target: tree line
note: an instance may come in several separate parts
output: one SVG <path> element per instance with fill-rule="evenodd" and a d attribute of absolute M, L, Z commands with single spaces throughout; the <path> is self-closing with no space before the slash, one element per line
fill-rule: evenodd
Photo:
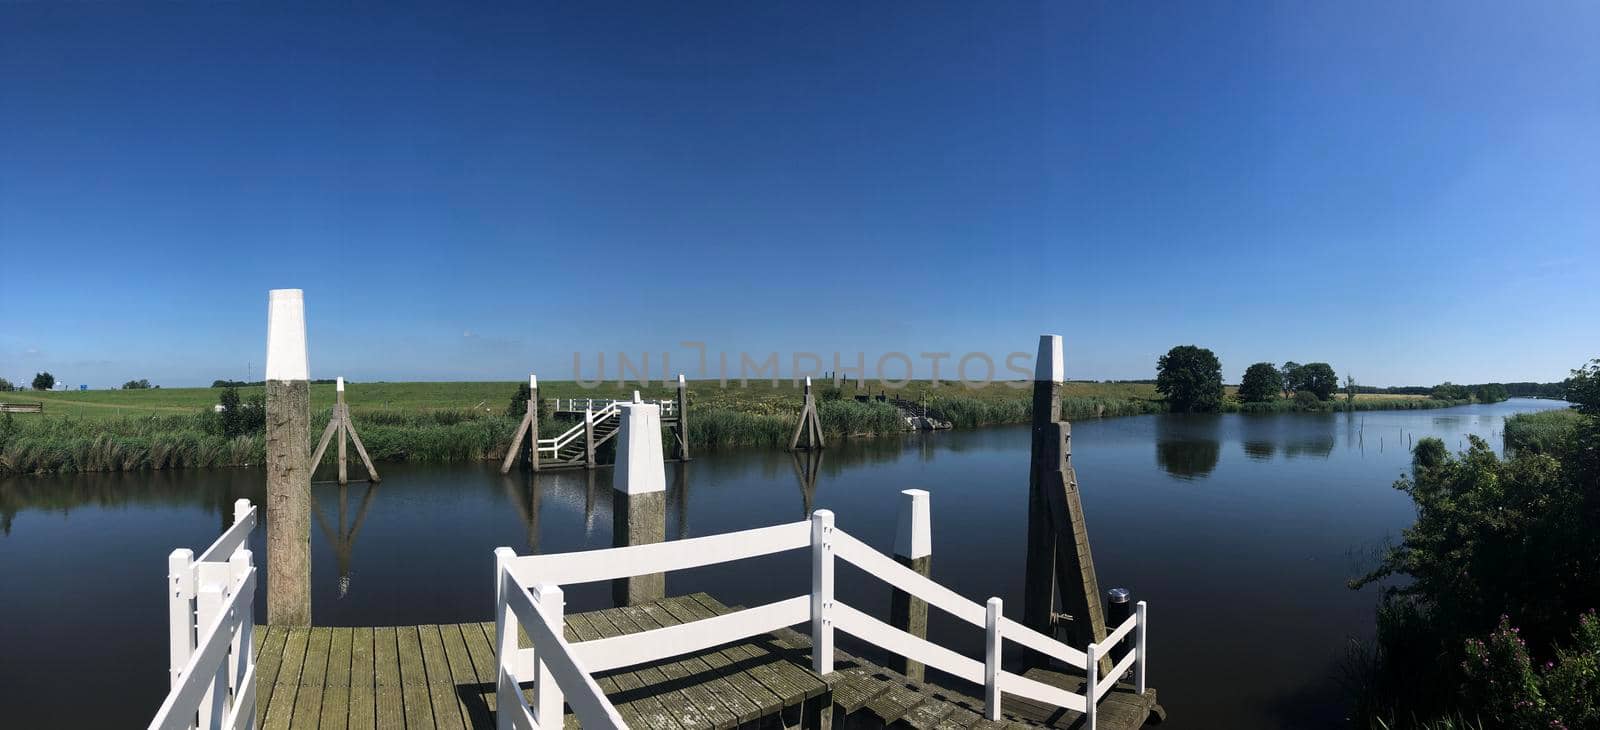
<path fill-rule="evenodd" d="M 1166 399 L 1171 410 L 1181 412 L 1215 412 L 1222 409 L 1225 396 L 1221 362 L 1212 350 L 1193 345 L 1175 346 L 1158 359 L 1156 386 Z M 1332 366 L 1325 362 L 1300 363 L 1289 361 L 1280 366 L 1267 362 L 1258 362 L 1247 367 L 1240 380 L 1237 397 L 1242 404 L 1272 403 L 1281 399 L 1292 399 L 1297 407 L 1322 408 L 1340 388 L 1340 380 Z M 1361 386 L 1347 373 L 1344 386 L 1348 403 L 1353 404 L 1356 396 L 1365 393 L 1405 391 L 1405 394 L 1426 395 L 1438 400 L 1494 403 L 1531 391 L 1537 393 L 1550 392 L 1540 384 L 1519 383 L 1516 392 L 1504 384 L 1457 385 L 1447 381 L 1431 388 L 1417 387 L 1381 389 Z"/>

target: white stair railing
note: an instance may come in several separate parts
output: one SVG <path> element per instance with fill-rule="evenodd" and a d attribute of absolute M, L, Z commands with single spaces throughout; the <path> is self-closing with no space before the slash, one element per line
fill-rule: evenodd
<path fill-rule="evenodd" d="M 813 670 L 822 676 L 833 672 L 833 632 L 838 629 L 886 650 L 984 686 L 987 718 L 998 719 L 1003 696 L 1009 694 L 1083 713 L 1086 728 L 1095 728 L 1097 704 L 1131 668 L 1138 693 L 1145 693 L 1146 604 L 1139 601 L 1136 613 L 1109 633 L 1105 641 L 1081 651 L 1003 617 L 998 597 L 981 606 L 878 552 L 833 525 L 833 513 L 818 509 L 811 520 L 676 541 L 570 553 L 518 556 L 509 548 L 497 549 L 499 703 L 502 728 L 557 728 L 563 693 L 584 727 L 619 727 L 616 710 L 592 680 L 591 673 L 672 657 L 809 621 L 812 628 Z M 701 567 L 809 547 L 813 551 L 811 593 L 688 623 L 586 642 L 570 643 L 563 639 L 562 586 Z M 986 632 L 986 656 L 981 662 L 891 626 L 837 600 L 833 593 L 833 564 L 838 558 Z M 1085 671 L 1088 680 L 1080 694 L 1005 671 L 1000 665 L 1002 641 L 1010 640 Z M 1136 631 L 1135 642 L 1105 678 L 1098 678 L 1098 658 Z M 528 681 L 536 682 L 534 703 L 525 702 L 517 684 Z M 518 625 L 525 625 L 533 646 L 522 650 L 515 642 Z M 542 723 L 540 711 L 558 713 Z"/>
<path fill-rule="evenodd" d="M 612 402 L 598 411 L 586 412 L 585 421 L 581 422 L 559 435 L 554 437 L 538 439 L 536 445 L 542 455 L 547 452 L 552 458 L 556 456 L 561 448 L 583 436 L 586 428 L 590 422 L 597 424 L 615 416 L 620 412 L 620 401 Z"/>
<path fill-rule="evenodd" d="M 175 730 L 198 727 L 209 730 L 251 728 L 255 727 L 255 659 L 252 645 L 254 622 L 253 609 L 258 573 L 246 544 L 258 520 L 258 509 L 242 498 L 235 503 L 234 522 L 197 560 L 190 549 L 178 549 L 169 555 L 169 643 L 171 690 L 148 727 Z"/>

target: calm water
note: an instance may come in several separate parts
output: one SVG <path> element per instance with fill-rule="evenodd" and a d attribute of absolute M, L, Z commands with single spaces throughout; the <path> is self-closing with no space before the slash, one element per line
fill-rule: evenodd
<path fill-rule="evenodd" d="M 1411 504 L 1390 484 L 1407 469 L 1410 439 L 1439 435 L 1454 449 L 1473 433 L 1498 443 L 1504 415 L 1563 404 L 1519 399 L 1502 404 L 1431 411 L 1327 415 L 1139 417 L 1074 423 L 1074 450 L 1101 586 L 1125 586 L 1150 603 L 1151 679 L 1177 727 L 1337 727 L 1343 718 L 1337 668 L 1349 638 L 1370 635 L 1375 593 L 1344 588 L 1414 516 Z M 252 470 L 9 479 L 0 483 L 0 701 L 17 727 L 48 723 L 70 705 L 86 725 L 127 726 L 143 724 L 166 692 L 164 562 L 173 547 L 203 548 L 226 525 L 234 498 L 262 499 L 263 474 Z M 481 621 L 492 617 L 492 549 L 553 552 L 611 546 L 610 472 L 501 477 L 492 466 L 386 466 L 380 487 L 315 485 L 313 609 L 317 624 L 370 625 Z M 934 577 L 970 598 L 1003 597 L 1009 614 L 1020 619 L 1028 448 L 1027 429 L 1012 427 L 845 444 L 826 452 L 813 489 L 805 489 L 787 452 L 743 451 L 706 454 L 686 466 L 669 466 L 668 537 L 702 535 L 802 519 L 813 508 L 833 509 L 841 527 L 885 551 L 892 547 L 898 490 L 915 486 L 932 492 Z M 710 591 L 727 603 L 758 604 L 809 590 L 809 561 L 796 553 L 669 575 L 669 592 Z M 888 588 L 851 568 L 839 569 L 841 600 L 886 618 Z M 981 633 L 934 613 L 931 632 L 972 656 L 982 656 Z M 609 590 L 601 585 L 570 588 L 569 611 L 609 606 Z M 261 529 L 252 547 L 263 556 Z M 83 703 L 86 688 L 100 701 Z"/>

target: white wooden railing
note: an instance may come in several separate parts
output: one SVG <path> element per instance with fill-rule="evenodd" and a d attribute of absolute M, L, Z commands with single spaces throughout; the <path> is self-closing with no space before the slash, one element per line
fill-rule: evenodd
<path fill-rule="evenodd" d="M 830 510 L 817 510 L 809 521 L 669 542 L 560 554 L 518 556 L 509 548 L 496 549 L 499 728 L 560 728 L 563 700 L 571 706 L 583 728 L 624 728 L 618 713 L 592 678 L 591 674 L 692 652 L 801 623 L 811 623 L 813 670 L 821 676 L 833 672 L 833 633 L 836 629 L 897 654 L 985 687 L 986 718 L 999 720 L 1002 695 L 1009 694 L 1083 713 L 1086 728 L 1096 728 L 1096 705 L 1131 668 L 1138 693 L 1145 693 L 1146 605 L 1140 600 L 1135 614 L 1109 633 L 1104 642 L 1080 651 L 1004 617 L 999 597 L 980 605 L 898 563 L 835 527 Z M 563 585 L 601 581 L 705 566 L 804 548 L 812 550 L 811 593 L 684 624 L 572 644 L 563 639 Z M 834 560 L 842 560 L 986 632 L 985 657 L 981 662 L 894 627 L 834 599 Z M 1007 639 L 1086 671 L 1085 692 L 1075 693 L 1002 670 L 1000 645 Z M 1104 678 L 1098 677 L 1099 659 L 1135 631 L 1134 645 Z M 534 682 L 534 702 L 525 701 L 518 683 Z M 533 647 L 518 648 L 518 626 L 525 627 Z"/>
<path fill-rule="evenodd" d="M 565 432 L 555 437 L 537 439 L 536 446 L 539 451 L 542 459 L 546 452 L 552 459 L 557 456 L 561 448 L 584 436 L 587 429 L 598 423 L 614 416 L 620 411 L 620 404 L 632 401 L 612 401 L 598 411 L 586 410 L 584 420 Z"/>
<path fill-rule="evenodd" d="M 252 645 L 254 599 L 259 575 L 246 546 L 258 519 L 258 510 L 243 498 L 235 503 L 233 524 L 196 559 L 190 549 L 173 550 L 168 561 L 169 634 L 171 690 L 149 726 L 150 730 L 177 730 L 197 727 L 209 730 L 254 728 L 255 722 L 255 659 Z"/>
<path fill-rule="evenodd" d="M 661 415 L 666 416 L 675 415 L 677 408 L 677 403 L 675 399 L 663 399 L 636 401 L 628 399 L 574 398 L 564 399 L 557 398 L 548 400 L 552 403 L 555 412 L 566 412 L 571 413 L 583 411 L 587 409 L 597 410 L 605 408 L 615 404 L 635 402 L 653 403 L 661 406 Z"/>

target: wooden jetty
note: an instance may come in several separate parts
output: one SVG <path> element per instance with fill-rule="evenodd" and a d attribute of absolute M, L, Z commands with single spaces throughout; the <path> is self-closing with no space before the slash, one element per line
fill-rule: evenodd
<path fill-rule="evenodd" d="M 187 549 L 173 552 L 170 568 L 173 687 L 151 728 L 250 728 L 471 728 L 630 727 L 672 730 L 750 726 L 816 729 L 849 728 L 1135 728 L 1162 717 L 1154 690 L 1145 686 L 1146 609 L 1143 602 L 1098 645 L 1080 651 L 1004 617 L 998 597 L 980 606 L 835 528 L 831 511 L 819 510 L 808 520 L 718 535 L 571 553 L 519 556 L 508 548 L 496 550 L 496 622 L 392 627 L 254 626 L 253 601 L 257 572 L 246 546 L 257 509 L 240 499 L 234 525 L 196 559 Z M 561 585 L 620 580 L 646 574 L 695 568 L 793 550 L 809 550 L 813 564 L 811 592 L 753 608 L 727 607 L 708 594 L 669 597 L 611 609 L 565 615 Z M 835 599 L 833 565 L 841 560 L 987 633 L 984 661 L 968 658 L 925 639 L 925 627 L 886 624 Z M 835 630 L 982 688 L 983 699 L 910 677 L 833 648 Z M 999 663 L 1004 640 L 1020 644 L 1073 669 L 1008 672 Z M 1112 672 L 1099 676 L 1102 655 L 1114 661 Z M 902 542 L 927 545 L 926 534 Z M 808 635 L 791 628 L 809 624 Z"/>
<path fill-rule="evenodd" d="M 531 374 L 529 409 L 517 429 L 501 467 L 501 473 L 508 473 L 519 458 L 524 459 L 532 471 L 568 468 L 595 468 L 599 465 L 596 458 L 597 450 L 617 435 L 621 422 L 621 406 L 630 403 L 647 403 L 659 406 L 661 425 L 670 430 L 672 441 L 672 458 L 679 461 L 689 461 L 687 384 L 683 375 L 678 374 L 675 398 L 650 400 L 641 399 L 637 390 L 631 400 L 591 398 L 548 399 L 554 417 L 577 421 L 570 428 L 553 437 L 539 438 L 537 377 Z"/>

